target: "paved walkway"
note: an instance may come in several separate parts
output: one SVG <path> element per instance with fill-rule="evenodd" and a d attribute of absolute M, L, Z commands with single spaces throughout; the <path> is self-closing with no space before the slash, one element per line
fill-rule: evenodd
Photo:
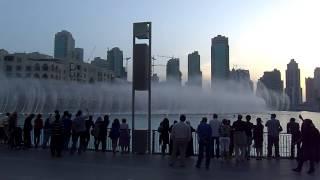
<path fill-rule="evenodd" d="M 311 179 L 320 179 L 320 172 L 317 172 L 313 175 L 306 175 L 307 167 L 302 174 L 291 173 L 291 169 L 296 165 L 294 161 L 286 160 L 281 160 L 277 161 L 273 160 L 267 160 L 261 161 L 251 160 L 250 162 L 239 165 L 232 163 L 222 163 L 218 161 L 213 161 L 210 170 L 200 169 L 194 168 L 195 158 L 188 159 L 186 168 L 177 167 L 173 168 L 168 167 L 168 158 L 163 158 L 159 155 L 118 155 L 114 158 L 111 153 L 104 153 L 86 152 L 80 156 L 76 154 L 72 156 L 66 153 L 62 159 L 51 158 L 47 150 L 30 150 L 10 151 L 5 148 L 0 148 L 0 180 L 30 180 L 34 179 L 41 180 L 74 180 L 101 180 L 105 179 L 112 180 L 181 180 L 212 179 L 220 180 L 224 179 L 241 180 L 287 180 L 302 179 L 306 180 Z"/>

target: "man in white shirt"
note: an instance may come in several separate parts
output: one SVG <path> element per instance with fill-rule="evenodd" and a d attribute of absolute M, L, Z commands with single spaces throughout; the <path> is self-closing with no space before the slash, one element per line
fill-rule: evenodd
<path fill-rule="evenodd" d="M 219 135 L 219 131 L 221 124 L 222 123 L 218 120 L 218 116 L 217 114 L 213 114 L 213 118 L 214 119 L 210 120 L 209 124 L 211 127 L 212 132 L 211 141 L 211 156 L 213 159 L 216 155 L 216 158 L 219 158 L 220 156 L 220 148 Z"/>
<path fill-rule="evenodd" d="M 186 165 L 184 164 L 186 153 L 187 145 L 191 138 L 191 130 L 190 126 L 185 123 L 186 117 L 185 115 L 181 115 L 180 118 L 180 122 L 175 124 L 172 129 L 171 134 L 171 138 L 173 142 L 173 150 L 171 155 L 171 159 L 170 166 L 172 166 L 174 165 L 176 160 L 177 152 L 179 149 L 180 155 L 181 167 L 183 167 Z"/>

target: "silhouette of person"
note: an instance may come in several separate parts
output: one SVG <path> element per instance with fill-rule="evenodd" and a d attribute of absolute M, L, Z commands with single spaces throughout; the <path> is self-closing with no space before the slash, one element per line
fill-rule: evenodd
<path fill-rule="evenodd" d="M 275 148 L 275 158 L 278 159 L 280 158 L 279 149 L 279 135 L 282 130 L 282 128 L 280 124 L 280 121 L 276 119 L 276 114 L 271 114 L 271 119 L 267 121 L 265 126 L 267 127 L 268 131 L 268 158 L 269 160 L 272 156 L 272 151 L 273 145 Z"/>
<path fill-rule="evenodd" d="M 159 139 L 159 143 L 161 146 L 161 152 L 163 156 L 165 155 L 167 147 L 169 143 L 169 128 L 170 130 L 169 124 L 169 120 L 166 118 L 164 118 L 162 122 L 161 121 L 160 125 L 158 129 L 159 134 L 160 133 Z"/>
<path fill-rule="evenodd" d="M 206 169 L 209 169 L 210 165 L 210 141 L 212 132 L 211 127 L 208 123 L 207 125 L 207 118 L 203 116 L 202 120 L 198 126 L 197 130 L 199 147 L 199 151 L 198 158 L 196 166 L 198 168 L 202 167 L 201 166 L 202 161 L 204 152 L 206 153 L 206 165 L 205 163 Z"/>
<path fill-rule="evenodd" d="M 256 150 L 257 158 L 255 159 L 259 160 L 262 160 L 263 150 L 262 152 L 263 148 L 263 140 L 264 126 L 263 126 L 261 118 L 257 118 L 256 120 L 256 124 L 253 129 L 253 136 L 254 142 L 254 146 Z"/>
<path fill-rule="evenodd" d="M 291 118 L 289 123 L 287 123 L 287 133 L 290 134 L 291 134 L 291 157 L 289 158 L 294 159 L 295 157 L 295 146 L 297 149 L 297 154 L 301 153 L 300 152 L 301 143 L 299 141 L 301 134 L 300 130 L 300 126 L 299 123 L 295 122 L 295 118 Z"/>

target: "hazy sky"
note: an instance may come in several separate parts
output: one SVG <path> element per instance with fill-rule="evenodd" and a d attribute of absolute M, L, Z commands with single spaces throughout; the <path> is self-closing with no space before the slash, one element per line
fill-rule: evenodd
<path fill-rule="evenodd" d="M 305 76 L 312 76 L 314 68 L 319 65 L 320 55 L 319 51 L 320 33 L 320 0 L 315 0 L 0 0 L 0 47 L 13 52 L 25 52 L 38 51 L 53 55 L 53 48 L 54 34 L 63 29 L 70 31 L 76 40 L 76 46 L 85 48 L 85 59 L 91 59 L 96 56 L 106 57 L 107 48 L 118 46 L 124 51 L 124 56 L 132 57 L 132 23 L 140 21 L 153 21 L 153 55 L 160 55 L 180 57 L 183 76 L 186 80 L 187 66 L 187 54 L 197 50 L 201 56 L 201 66 L 205 80 L 210 78 L 210 48 L 211 38 L 219 34 L 229 37 L 230 55 L 230 67 L 236 66 L 242 68 L 249 69 L 254 80 L 258 79 L 264 71 L 276 68 L 281 70 L 283 80 L 287 62 L 294 57 L 299 64 L 302 74 L 301 78 L 303 87 Z M 165 72 L 165 67 L 156 67 L 157 72 Z M 158 64 L 165 64 L 167 59 L 159 58 Z"/>

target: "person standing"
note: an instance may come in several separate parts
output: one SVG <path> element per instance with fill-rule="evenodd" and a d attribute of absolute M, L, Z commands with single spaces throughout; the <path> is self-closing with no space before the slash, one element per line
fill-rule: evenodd
<path fill-rule="evenodd" d="M 164 118 L 162 122 L 161 121 L 160 125 L 158 129 L 159 134 L 160 133 L 159 139 L 159 143 L 161 146 L 161 152 L 163 156 L 165 155 L 167 147 L 169 143 L 169 131 L 170 129 L 169 124 L 169 120 L 166 118 Z"/>
<path fill-rule="evenodd" d="M 62 118 L 62 122 L 64 126 L 64 131 L 63 144 L 63 148 L 64 150 L 68 150 L 69 146 L 69 144 L 72 132 L 72 119 L 71 121 L 72 115 L 67 111 L 65 111 L 63 116 Z"/>
<path fill-rule="evenodd" d="M 99 146 L 101 142 L 100 133 L 102 129 L 100 128 L 104 128 L 103 126 L 103 122 L 101 117 L 98 117 L 96 121 L 95 122 L 92 133 L 93 137 L 94 135 L 94 139 L 95 151 L 97 152 L 99 150 Z"/>
<path fill-rule="evenodd" d="M 177 153 L 178 149 L 180 153 L 180 166 L 184 168 L 185 164 L 186 150 L 191 138 L 191 130 L 190 126 L 185 123 L 186 119 L 186 117 L 185 115 L 181 115 L 180 118 L 180 122 L 176 124 L 172 127 L 171 137 L 173 141 L 173 150 L 171 156 L 170 166 L 174 166 L 174 165 L 176 161 Z"/>
<path fill-rule="evenodd" d="M 23 129 L 24 143 L 24 149 L 32 148 L 31 147 L 31 139 L 32 123 L 32 119 L 33 119 L 35 115 L 34 114 L 30 114 L 25 120 Z"/>
<path fill-rule="evenodd" d="M 205 117 L 203 117 L 197 129 L 198 138 L 199 148 L 198 160 L 197 161 L 196 168 L 200 168 L 201 166 L 202 161 L 204 152 L 205 150 L 206 156 L 206 163 L 205 165 L 208 170 L 210 166 L 210 158 L 211 160 L 210 153 L 210 140 L 212 132 L 211 127 L 208 123 L 207 125 L 207 118 Z"/>
<path fill-rule="evenodd" d="M 241 162 L 244 161 L 245 157 L 246 150 L 247 144 L 246 128 L 246 124 L 243 120 L 242 122 L 242 115 L 238 115 L 238 117 L 237 121 L 234 122 L 232 126 L 233 132 L 234 149 L 235 153 L 235 157 L 237 162 Z"/>
<path fill-rule="evenodd" d="M 35 148 L 39 148 L 38 147 L 40 140 L 41 132 L 43 128 L 43 124 L 42 115 L 40 114 L 38 114 L 34 122 L 34 142 Z"/>
<path fill-rule="evenodd" d="M 4 140 L 4 143 L 8 143 L 9 137 L 9 125 L 10 113 L 6 113 L 6 116 L 2 121 L 4 137 L 3 136 Z"/>
<path fill-rule="evenodd" d="M 84 151 L 85 147 L 85 139 L 86 127 L 85 118 L 87 118 L 82 115 L 82 111 L 80 110 L 79 110 L 76 115 L 75 119 L 73 120 L 72 127 L 72 147 L 70 152 L 72 155 L 76 151 L 77 147 L 78 140 L 80 139 L 80 142 L 78 148 L 78 154 L 80 154 Z"/>
<path fill-rule="evenodd" d="M 173 143 L 171 135 L 173 126 L 179 122 L 176 120 L 175 119 L 173 123 L 169 128 L 170 137 L 169 144 L 169 154 L 172 155 Z"/>
<path fill-rule="evenodd" d="M 116 153 L 117 148 L 118 144 L 118 142 L 120 135 L 120 123 L 118 119 L 114 119 L 113 123 L 112 124 L 111 130 L 109 134 L 109 136 L 112 141 L 112 147 L 113 155 L 117 154 Z"/>
<path fill-rule="evenodd" d="M 125 153 L 129 153 L 130 136 L 129 127 L 126 121 L 126 119 L 122 119 L 122 122 L 120 126 L 120 131 L 119 144 L 121 148 L 121 150 L 123 154 Z"/>
<path fill-rule="evenodd" d="M 43 149 L 47 148 L 48 143 L 50 139 L 51 134 L 50 130 L 51 132 L 51 122 L 52 114 L 49 114 L 49 116 L 45 121 L 43 129 L 43 140 L 42 147 Z"/>
<path fill-rule="evenodd" d="M 94 124 L 93 120 L 93 116 L 88 116 L 90 117 L 86 120 L 85 121 L 86 128 L 85 135 L 85 145 L 84 150 L 86 150 L 89 144 L 91 135 L 90 134 L 92 127 L 93 129 Z"/>
<path fill-rule="evenodd" d="M 301 153 L 299 154 L 298 161 L 298 167 L 292 170 L 296 172 L 301 172 L 304 162 L 308 161 L 310 162 L 308 174 L 313 174 L 315 170 L 315 162 L 320 159 L 319 158 L 319 153 L 320 149 L 319 144 L 320 135 L 318 130 L 310 119 L 305 119 L 302 124 L 301 131 L 301 140 L 302 144 Z"/>
<path fill-rule="evenodd" d="M 269 160 L 272 156 L 272 149 L 274 145 L 275 147 L 275 158 L 278 159 L 280 158 L 279 149 L 279 135 L 282 130 L 282 128 L 280 124 L 280 121 L 276 119 L 276 114 L 271 114 L 271 119 L 267 121 L 265 126 L 267 127 L 268 131 L 268 158 Z"/>
<path fill-rule="evenodd" d="M 211 127 L 212 131 L 211 144 L 211 156 L 213 159 L 215 155 L 217 159 L 220 157 L 220 150 L 219 133 L 219 129 L 221 125 L 221 123 L 218 119 L 218 115 L 217 114 L 213 114 L 213 118 L 209 123 Z"/>
<path fill-rule="evenodd" d="M 301 134 L 300 130 L 300 126 L 299 123 L 295 122 L 295 118 L 291 118 L 289 123 L 287 123 L 287 133 L 290 134 L 291 134 L 291 154 L 290 158 L 293 159 L 295 158 L 295 146 L 297 149 L 297 154 L 301 153 L 300 152 L 301 143 L 299 141 Z"/>
<path fill-rule="evenodd" d="M 55 118 L 51 125 L 51 139 L 50 144 L 51 156 L 53 157 L 58 156 L 56 157 L 61 157 L 61 155 L 63 147 L 63 138 L 64 132 L 63 127 L 63 123 L 60 119 L 60 114 L 58 113 L 56 113 L 54 118 Z"/>
<path fill-rule="evenodd" d="M 253 123 L 249 122 L 251 121 L 251 117 L 252 116 L 248 115 L 246 117 L 246 131 L 247 141 L 246 156 L 247 160 L 250 160 L 250 155 L 252 143 L 252 137 L 253 135 L 252 136 L 253 125 L 254 127 Z"/>
<path fill-rule="evenodd" d="M 257 157 L 256 160 L 262 160 L 263 146 L 263 141 L 264 125 L 263 127 L 261 118 L 257 118 L 256 120 L 256 124 L 253 129 L 253 136 L 254 142 L 254 146 L 256 150 Z"/>
<path fill-rule="evenodd" d="M 228 160 L 229 154 L 230 138 L 231 132 L 231 128 L 229 124 L 228 125 L 228 120 L 224 119 L 222 122 L 222 123 L 219 130 L 220 142 L 220 146 L 221 154 L 224 160 Z"/>
<path fill-rule="evenodd" d="M 17 129 L 17 121 L 18 117 L 16 112 L 15 112 L 11 114 L 9 118 L 8 125 L 9 141 L 9 146 L 11 149 L 16 148 L 18 143 L 17 141 L 18 137 L 17 139 L 18 134 Z"/>
<path fill-rule="evenodd" d="M 195 129 L 191 126 L 190 121 L 186 121 L 186 124 L 190 126 L 191 132 L 191 138 L 188 144 L 186 152 L 186 157 L 189 157 L 194 155 L 193 139 L 192 135 L 195 131 Z"/>

